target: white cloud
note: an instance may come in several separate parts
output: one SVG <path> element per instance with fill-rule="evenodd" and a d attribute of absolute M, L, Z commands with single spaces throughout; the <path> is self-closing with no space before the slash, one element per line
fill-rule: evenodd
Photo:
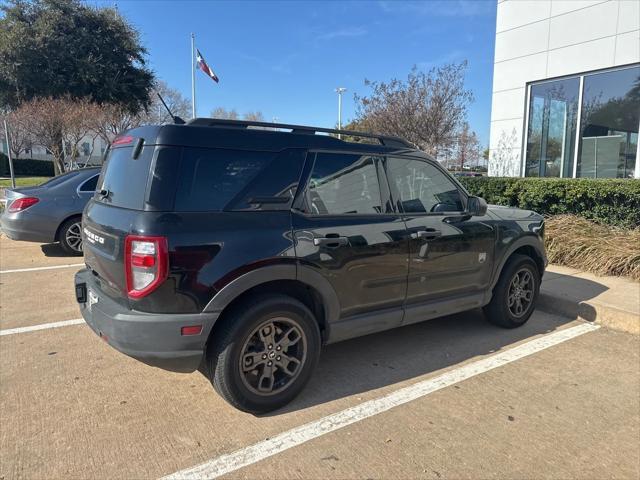
<path fill-rule="evenodd" d="M 425 0 L 421 1 L 379 1 L 378 4 L 385 13 L 391 13 L 408 14 L 430 16 L 482 16 L 491 14 L 495 9 L 495 1 L 481 0 Z"/>
<path fill-rule="evenodd" d="M 447 63 L 459 62 L 465 59 L 465 53 L 461 50 L 453 50 L 433 59 L 419 62 L 415 65 L 421 70 L 429 70 L 432 68 L 440 66 Z"/>
<path fill-rule="evenodd" d="M 342 38 L 357 37 L 367 35 L 367 29 L 361 26 L 357 26 L 355 27 L 348 27 L 323 33 L 317 36 L 317 40 L 325 41 L 326 40 L 332 40 L 338 38 Z"/>

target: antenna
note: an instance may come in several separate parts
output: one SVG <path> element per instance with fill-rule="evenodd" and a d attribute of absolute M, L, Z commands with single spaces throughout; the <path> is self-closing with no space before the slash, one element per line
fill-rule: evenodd
<path fill-rule="evenodd" d="M 156 93 L 160 100 L 172 119 L 174 123 L 175 124 L 182 125 L 180 124 L 185 124 L 185 121 L 180 118 L 181 117 L 175 116 L 173 114 L 165 102 L 163 98 L 160 93 L 156 91 Z"/>

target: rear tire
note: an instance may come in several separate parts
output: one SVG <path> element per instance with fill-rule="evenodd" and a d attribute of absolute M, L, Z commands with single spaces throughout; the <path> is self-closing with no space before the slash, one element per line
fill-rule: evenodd
<path fill-rule="evenodd" d="M 484 309 L 485 316 L 489 322 L 504 328 L 514 328 L 524 325 L 533 313 L 539 293 L 540 283 L 540 274 L 536 264 L 530 257 L 523 255 L 513 255 L 505 266 L 497 283 L 494 288 L 492 300 Z"/>
<path fill-rule="evenodd" d="M 282 295 L 263 295 L 251 299 L 227 314 L 213 332 L 206 354 L 207 374 L 215 390 L 232 406 L 249 413 L 261 414 L 283 407 L 299 394 L 309 380 L 318 360 L 321 344 L 321 339 L 317 321 L 307 307 L 295 299 Z"/>
<path fill-rule="evenodd" d="M 59 238 L 60 244 L 65 253 L 75 256 L 79 256 L 83 254 L 82 248 L 81 223 L 81 217 L 75 217 L 64 222 L 60 229 Z"/>

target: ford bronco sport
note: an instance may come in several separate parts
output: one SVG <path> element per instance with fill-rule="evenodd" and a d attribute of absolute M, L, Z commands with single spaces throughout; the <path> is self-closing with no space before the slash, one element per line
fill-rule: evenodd
<path fill-rule="evenodd" d="M 75 274 L 76 294 L 84 320 L 109 345 L 150 365 L 181 372 L 204 371 L 218 393 L 233 406 L 252 413 L 268 412 L 289 403 L 304 387 L 316 365 L 322 345 L 481 307 L 489 321 L 508 329 L 524 324 L 533 312 L 545 266 L 543 217 L 531 211 L 487 206 L 483 199 L 471 196 L 438 163 L 402 139 L 300 126 L 196 118 L 184 125 L 137 127 L 113 141 L 94 196 L 85 207 L 82 225 L 86 268 Z M 349 135 L 349 141 L 338 139 L 337 134 Z"/>

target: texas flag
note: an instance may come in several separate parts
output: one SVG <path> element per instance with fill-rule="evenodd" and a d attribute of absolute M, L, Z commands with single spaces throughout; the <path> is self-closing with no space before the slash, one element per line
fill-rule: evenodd
<path fill-rule="evenodd" d="M 208 65 L 202 56 L 198 49 L 196 50 L 197 54 L 196 58 L 197 60 L 197 67 L 201 70 L 213 80 L 217 83 L 219 82 L 219 78 L 217 76 L 213 71 Z"/>

